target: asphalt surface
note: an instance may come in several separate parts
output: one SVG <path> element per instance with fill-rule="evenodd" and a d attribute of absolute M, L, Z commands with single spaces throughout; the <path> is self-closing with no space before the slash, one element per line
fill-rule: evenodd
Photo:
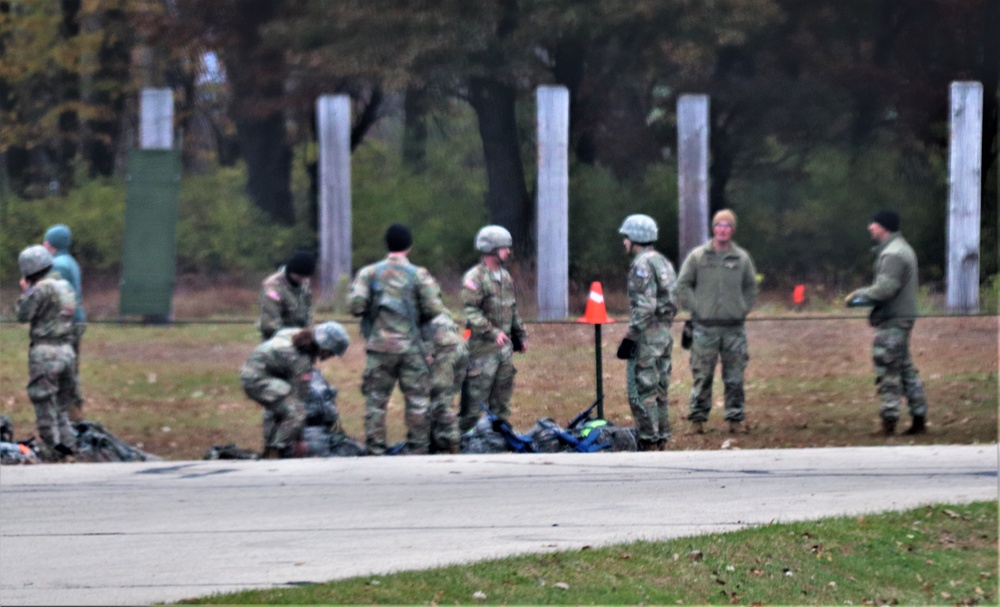
<path fill-rule="evenodd" d="M 734 530 L 762 524 L 909 508 L 930 503 L 958 503 L 999 499 L 1000 446 L 992 445 L 840 448 L 801 450 L 743 450 L 592 454 L 425 456 L 267 461 L 208 461 L 70 465 L 6 466 L 0 469 L 0 605 L 134 605 L 170 601 L 242 589 L 291 586 L 353 576 L 425 568 L 522 553 L 551 551 Z"/>

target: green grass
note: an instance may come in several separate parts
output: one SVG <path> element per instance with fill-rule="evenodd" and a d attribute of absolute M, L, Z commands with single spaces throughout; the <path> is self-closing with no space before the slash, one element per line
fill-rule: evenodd
<path fill-rule="evenodd" d="M 185 601 L 190 604 L 608 604 L 877 605 L 996 605 L 998 601 L 997 502 L 982 502 L 965 505 L 935 505 L 906 511 L 765 526 L 741 531 L 576 551 L 523 556 L 393 575 L 363 576 L 300 588 L 241 592 Z"/>

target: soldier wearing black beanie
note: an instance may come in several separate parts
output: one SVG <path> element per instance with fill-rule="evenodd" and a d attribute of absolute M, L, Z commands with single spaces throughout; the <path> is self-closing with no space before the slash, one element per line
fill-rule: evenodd
<path fill-rule="evenodd" d="M 408 227 L 402 224 L 397 223 L 389 226 L 385 235 L 385 241 L 389 252 L 400 252 L 408 250 L 412 245 L 412 232 Z"/>

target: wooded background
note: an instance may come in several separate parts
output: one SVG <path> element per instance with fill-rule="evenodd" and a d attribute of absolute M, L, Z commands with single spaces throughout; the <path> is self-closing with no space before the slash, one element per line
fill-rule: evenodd
<path fill-rule="evenodd" d="M 985 284 L 997 273 L 997 112 L 1000 3 L 995 0 L 517 0 L 416 2 L 407 0 L 2 0 L 0 6 L 0 214 L 5 236 L 0 245 L 0 279 L 16 277 L 16 251 L 40 239 L 46 225 L 63 221 L 75 229 L 74 252 L 86 270 L 114 273 L 120 269 L 125 161 L 137 144 L 139 91 L 144 87 L 169 87 L 175 93 L 177 142 L 184 164 L 178 244 L 178 270 L 222 275 L 268 269 L 299 245 L 316 243 L 316 186 L 315 101 L 321 94 L 349 94 L 353 103 L 354 262 L 359 265 L 381 256 L 383 227 L 393 221 L 408 221 L 416 232 L 415 260 L 437 272 L 456 272 L 475 259 L 471 238 L 483 222 L 501 223 L 513 233 L 519 259 L 530 267 L 534 252 L 535 88 L 549 83 L 570 91 L 570 270 L 573 281 L 621 280 L 623 261 L 617 227 L 627 213 L 647 212 L 661 223 L 660 248 L 677 263 L 676 100 L 684 92 L 710 95 L 710 208 L 732 207 L 740 217 L 736 240 L 751 251 L 769 287 L 805 281 L 836 290 L 871 274 L 866 226 L 873 210 L 892 206 L 903 214 L 903 233 L 919 252 L 923 282 L 933 288 L 943 279 L 947 202 L 948 86 L 954 80 L 976 80 L 985 85 L 981 275 Z"/>

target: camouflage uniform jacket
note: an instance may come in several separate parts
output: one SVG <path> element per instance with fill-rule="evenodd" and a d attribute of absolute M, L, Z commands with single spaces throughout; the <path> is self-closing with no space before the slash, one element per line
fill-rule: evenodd
<path fill-rule="evenodd" d="M 517 339 L 523 342 L 527 339 L 527 334 L 517 311 L 513 281 L 507 270 L 502 268 L 494 272 L 483 262 L 467 271 L 462 280 L 461 299 L 467 328 L 471 329 L 470 343 L 480 346 L 472 349 L 479 349 L 487 344 L 494 344 L 492 349 L 496 349 L 495 342 L 499 332 L 503 332 L 513 339 Z"/>
<path fill-rule="evenodd" d="M 677 287 L 676 275 L 672 264 L 665 256 L 656 250 L 650 249 L 636 255 L 631 265 L 627 283 L 627 293 L 629 301 L 629 334 L 637 336 L 657 323 L 671 323 L 676 313 Z"/>
<path fill-rule="evenodd" d="M 464 346 L 464 340 L 457 326 L 448 313 L 443 313 L 436 316 L 422 326 L 422 335 L 426 345 L 426 352 L 431 353 L 447 349 L 455 349 L 460 345 Z"/>
<path fill-rule="evenodd" d="M 257 346 L 247 359 L 239 372 L 241 383 L 249 396 L 262 404 L 275 404 L 290 395 L 304 402 L 309 396 L 314 360 L 308 355 L 295 348 L 291 339 L 300 329 L 290 328 L 280 330 L 270 339 Z"/>
<path fill-rule="evenodd" d="M 894 233 L 884 242 L 873 249 L 877 256 L 874 265 L 875 280 L 872 285 L 858 290 L 856 294 L 877 302 L 870 314 L 869 321 L 872 326 L 911 328 L 917 315 L 918 277 L 918 265 L 914 250 L 899 233 Z"/>
<path fill-rule="evenodd" d="M 448 313 L 439 296 L 440 290 L 435 280 L 426 269 L 412 264 L 402 255 L 389 255 L 384 261 L 363 267 L 357 274 L 351 285 L 348 296 L 348 310 L 354 317 L 362 317 L 371 310 L 373 314 L 373 329 L 366 342 L 366 351 L 399 354 L 423 351 L 420 330 L 421 323 L 442 313 Z"/>
<path fill-rule="evenodd" d="M 304 279 L 297 287 L 287 279 L 284 266 L 263 281 L 259 298 L 260 316 L 258 327 L 264 339 L 269 339 L 281 328 L 302 328 L 312 324 L 312 296 L 309 279 Z"/>
<path fill-rule="evenodd" d="M 17 301 L 17 318 L 19 322 L 30 322 L 30 335 L 31 345 L 50 344 L 70 344 L 73 334 L 73 317 L 77 306 L 75 293 L 71 285 L 55 272 L 51 271 L 21 295 Z"/>
<path fill-rule="evenodd" d="M 756 297 L 756 271 L 751 258 L 745 250 L 733 243 L 729 250 L 720 252 L 713 249 L 712 242 L 708 242 L 692 250 L 682 265 L 678 278 L 678 293 L 681 304 L 691 310 L 693 318 L 703 324 L 711 326 L 732 326 L 741 325 L 754 304 Z"/>

